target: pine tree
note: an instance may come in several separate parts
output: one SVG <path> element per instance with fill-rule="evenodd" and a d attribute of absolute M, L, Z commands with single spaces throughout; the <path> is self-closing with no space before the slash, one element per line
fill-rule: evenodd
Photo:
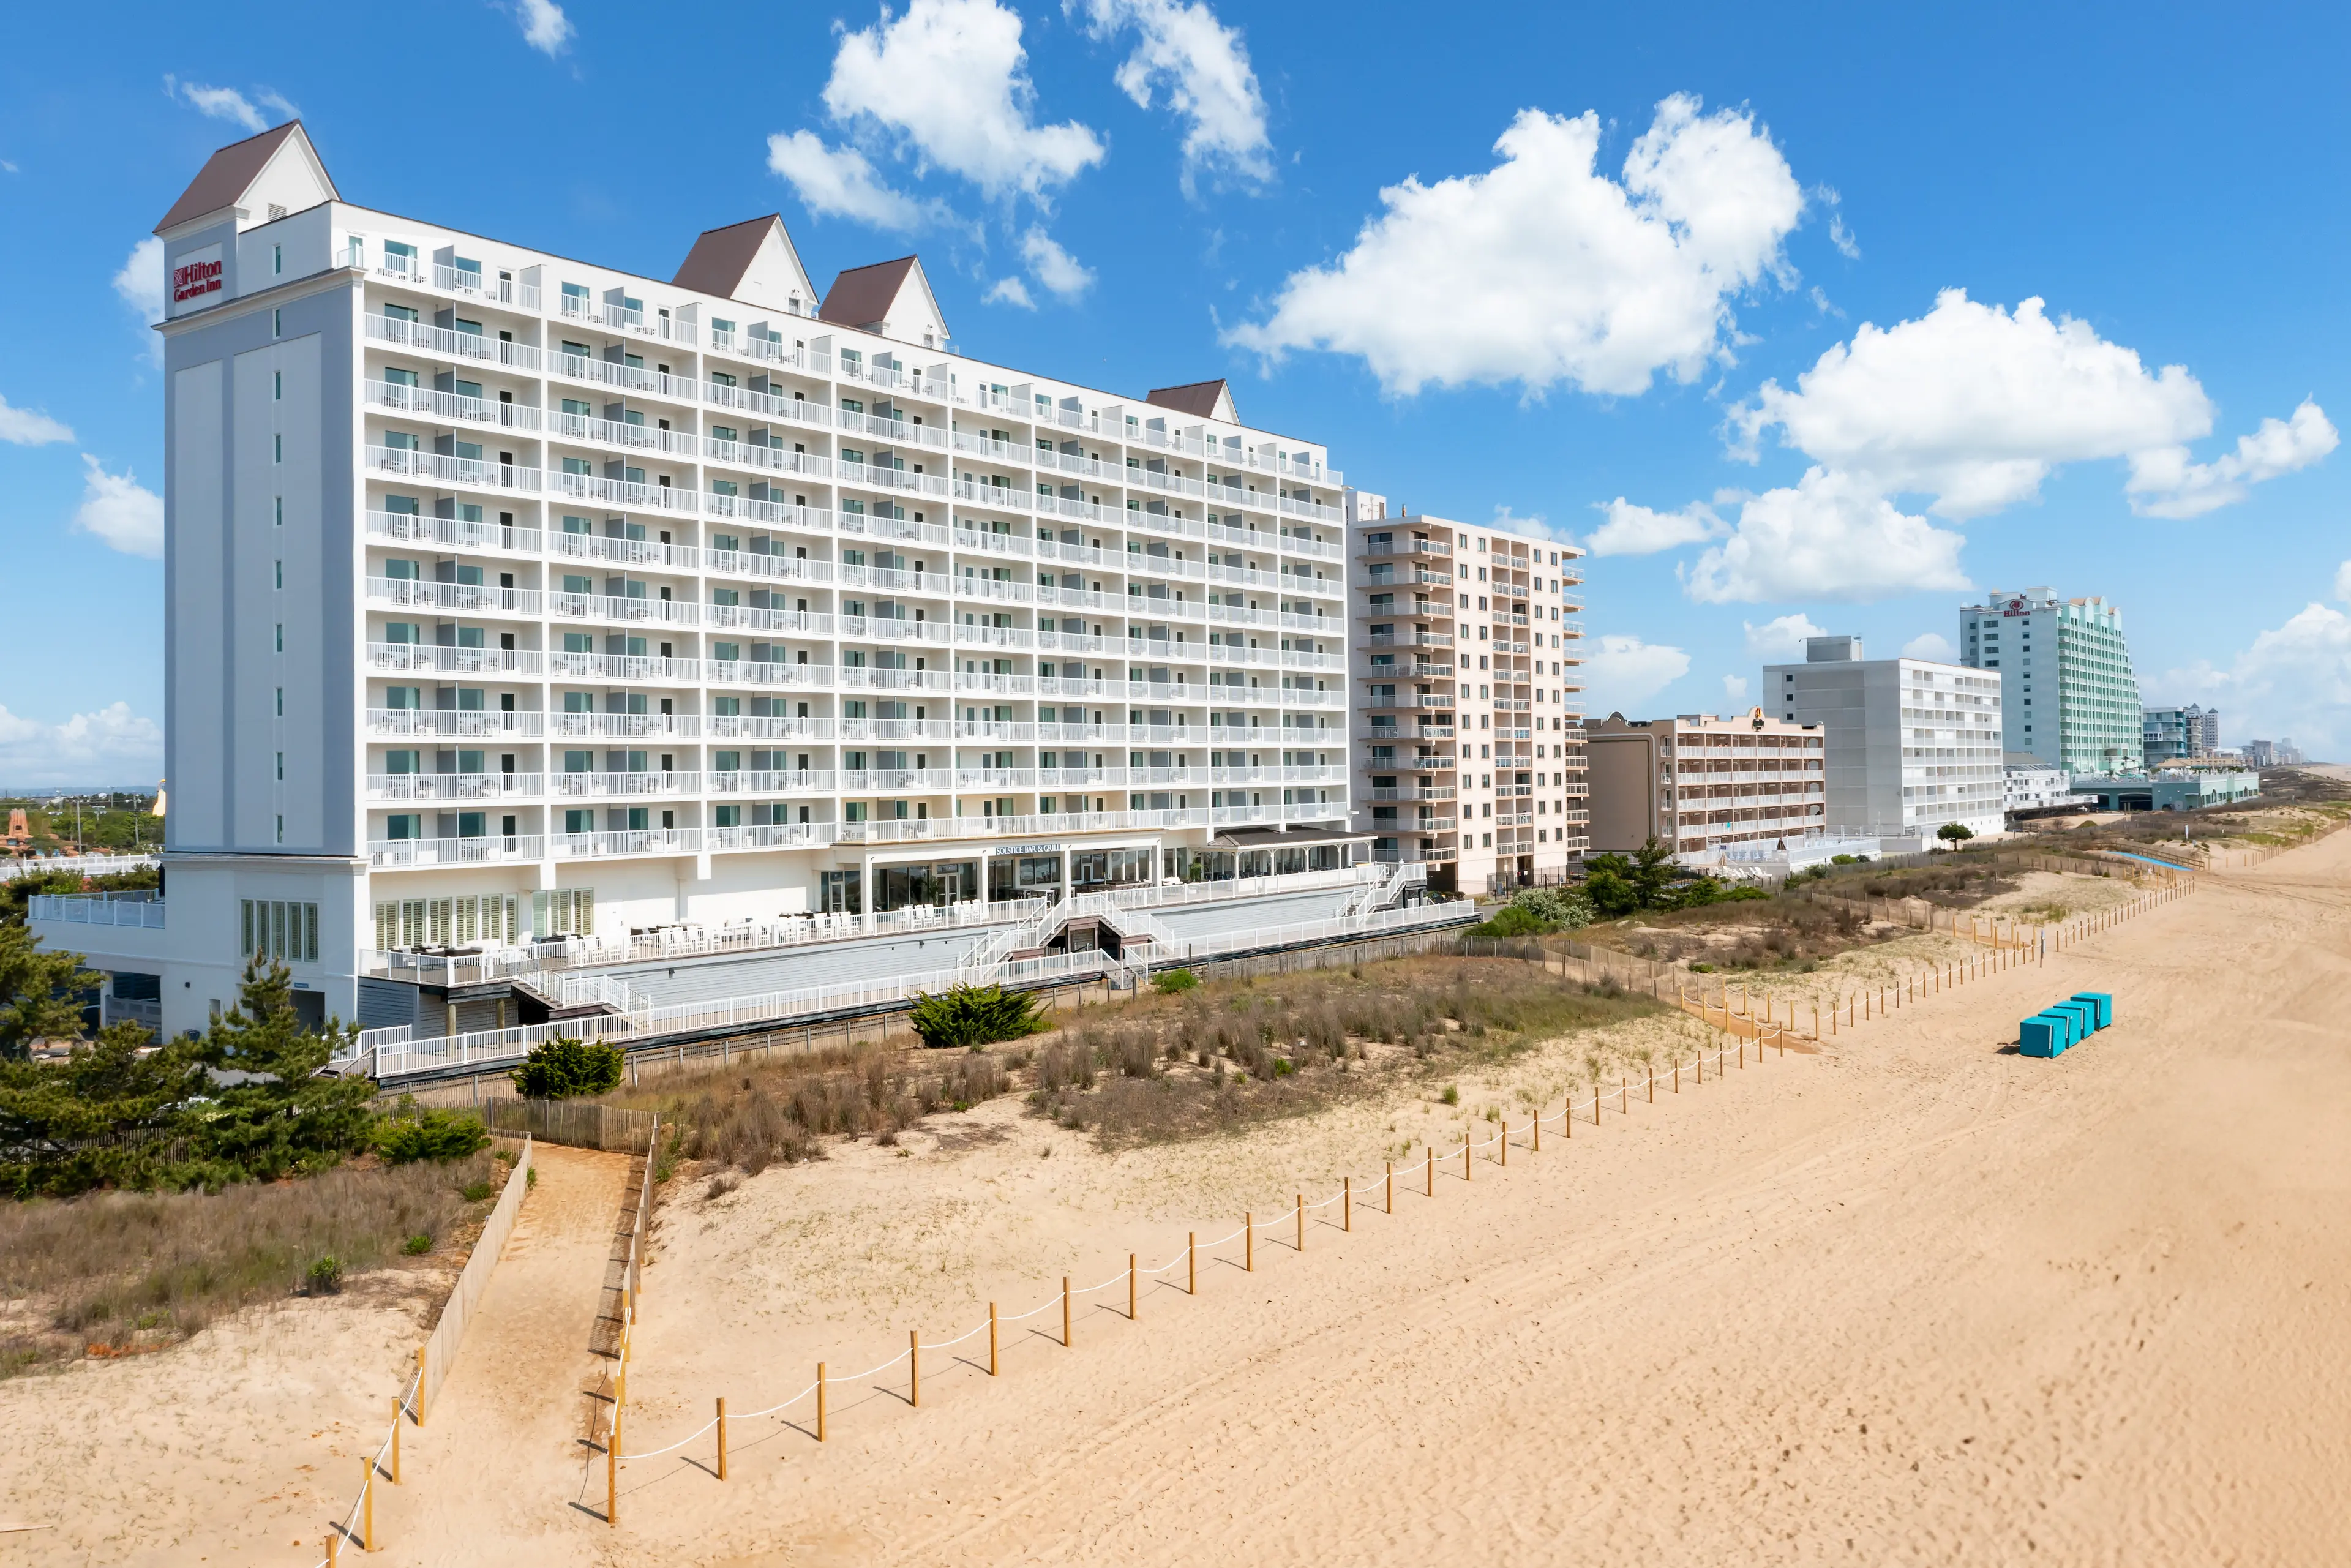
<path fill-rule="evenodd" d="M 376 1086 L 366 1077 L 329 1075 L 322 1071 L 338 1049 L 355 1042 L 357 1030 L 331 1019 L 322 1034 L 305 1033 L 295 1011 L 287 969 L 280 963 L 254 957 L 245 970 L 238 1006 L 213 1023 L 194 1053 L 213 1079 L 204 1103 L 191 1108 L 190 1155 L 209 1167 L 206 1180 L 266 1179 L 323 1169 L 367 1147 L 376 1117 L 371 1107 Z"/>

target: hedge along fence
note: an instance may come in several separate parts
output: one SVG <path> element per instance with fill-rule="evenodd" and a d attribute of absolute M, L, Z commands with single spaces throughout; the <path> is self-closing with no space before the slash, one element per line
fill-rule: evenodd
<path fill-rule="evenodd" d="M 1434 1200 L 1439 1176 L 1472 1185 L 1478 1162 L 1507 1168 L 1512 1148 L 1540 1155 L 1545 1129 L 1555 1128 L 1554 1143 L 1572 1141 L 1580 1122 L 1601 1126 L 1612 1098 L 1619 1117 L 1632 1114 L 1629 1075 L 1613 1095 L 1598 1083 L 1581 1100 L 1572 1093 L 1560 1111 L 1516 1124 L 1505 1117 L 1498 1132 L 1481 1140 L 1467 1134 L 1458 1148 L 1426 1147 L 1422 1159 L 1399 1169 L 1394 1161 L 1362 1184 L 1344 1176 L 1340 1190 L 1311 1202 L 1301 1194 L 1264 1222 L 1245 1211 L 1241 1227 L 1207 1241 L 1189 1232 L 1184 1247 L 1158 1265 L 1144 1267 L 1131 1251 L 1124 1267 L 1090 1287 L 1073 1288 L 1069 1277 L 1028 1311 L 1004 1315 L 992 1301 L 986 1319 L 948 1338 L 925 1342 L 918 1330 L 908 1330 L 906 1348 L 881 1363 L 850 1375 L 831 1374 L 828 1362 L 817 1362 L 814 1379 L 795 1393 L 761 1409 L 730 1412 L 724 1396 L 714 1398 L 712 1418 L 671 1443 L 632 1453 L 622 1452 L 627 1368 L 637 1314 L 632 1300 L 623 1321 L 621 1373 L 615 1382 L 610 1439 L 605 1443 L 608 1523 L 616 1525 L 621 1466 L 679 1453 L 708 1441 L 716 1462 L 687 1461 L 692 1469 L 728 1480 L 730 1438 L 742 1422 L 759 1421 L 806 1432 L 816 1443 L 830 1441 L 829 1407 L 831 1388 L 892 1375 L 887 1389 L 918 1410 L 922 1405 L 922 1354 L 956 1348 L 985 1335 L 987 1376 L 1003 1375 L 1002 1329 L 1045 1315 L 1047 1322 L 1032 1332 L 1070 1349 L 1074 1343 L 1074 1304 L 1099 1293 L 1124 1291 L 1123 1317 L 1137 1323 L 1144 1281 L 1163 1282 L 1188 1297 L 1199 1296 L 1201 1261 L 1234 1263 L 1253 1273 L 1259 1241 L 1302 1254 L 1309 1241 L 1308 1216 L 1319 1225 L 1351 1234 L 1355 1208 L 1394 1216 L 1399 1189 Z M 1644 1071 L 1644 1104 L 1654 1104 L 1659 1092 L 1680 1093 L 1687 1077 L 1693 1089 L 1763 1061 L 1769 1040 L 1751 1051 L 1736 1036 Z M 1238 1242 L 1238 1258 L 1217 1252 Z"/>
<path fill-rule="evenodd" d="M 401 1482 L 401 1426 L 404 1416 L 421 1428 L 461 1348 L 465 1333 L 517 1221 L 521 1202 L 529 1188 L 535 1147 L 528 1134 L 502 1191 L 433 1331 L 417 1351 L 416 1366 L 392 1402 L 389 1429 L 374 1452 L 364 1458 L 362 1481 L 349 1513 L 328 1535 L 319 1568 L 332 1568 L 346 1540 L 368 1553 L 378 1550 L 374 1526 L 375 1489 L 379 1481 Z"/>

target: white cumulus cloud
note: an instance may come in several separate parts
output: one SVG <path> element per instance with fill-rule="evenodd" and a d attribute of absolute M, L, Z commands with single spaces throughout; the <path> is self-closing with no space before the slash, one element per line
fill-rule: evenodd
<path fill-rule="evenodd" d="M 22 787 L 141 783 L 158 773 L 162 764 L 162 730 L 154 721 L 134 713 L 127 703 L 118 701 L 96 711 L 74 715 L 60 724 L 50 724 L 18 716 L 0 706 L 0 778 Z"/>
<path fill-rule="evenodd" d="M 133 474 L 128 469 L 119 476 L 109 473 L 96 457 L 83 454 L 86 475 L 84 496 L 72 521 L 74 528 L 93 535 L 116 551 L 159 559 L 164 553 L 164 507 L 160 496 L 137 484 Z"/>
<path fill-rule="evenodd" d="M 281 95 L 266 88 L 256 89 L 251 98 L 231 88 L 205 86 L 166 74 L 162 78 L 166 95 L 210 117 L 229 121 L 255 134 L 269 128 L 272 121 L 265 110 L 274 111 L 279 120 L 298 117 L 299 110 Z"/>
<path fill-rule="evenodd" d="M 1077 122 L 1039 123 L 1019 13 L 991 0 L 913 0 L 903 13 L 842 36 L 822 98 L 832 121 L 864 130 L 898 147 L 922 168 L 939 168 L 971 182 L 991 199 L 1015 194 L 1041 197 L 1103 158 L 1106 149 L 1093 130 Z"/>
<path fill-rule="evenodd" d="M 1291 274 L 1264 322 L 1240 325 L 1226 339 L 1269 355 L 1309 348 L 1361 356 L 1392 393 L 1468 383 L 1519 384 L 1532 393 L 1560 383 L 1602 394 L 1640 394 L 1661 371 L 1686 383 L 1728 355 L 1736 332 L 1729 300 L 1766 278 L 1791 280 L 1782 244 L 1802 217 L 1805 199 L 1781 152 L 1744 110 L 1703 111 L 1695 97 L 1667 98 L 1613 180 L 1597 167 L 1603 129 L 1595 113 L 1569 118 L 1525 109 L 1495 144 L 1500 161 L 1490 171 L 1424 183 L 1414 176 L 1382 191 L 1383 208 L 1336 262 Z"/>
<path fill-rule="evenodd" d="M 2321 759 L 2351 757 L 2351 616 L 2314 601 L 2277 628 L 2262 631 L 2225 669 L 2203 663 L 2169 672 L 2149 686 L 2178 701 L 2194 700 L 2220 706 L 2231 744 L 2249 737 L 2277 738 L 2290 735 L 2307 754 Z"/>
<path fill-rule="evenodd" d="M 1697 501 L 1677 512 L 1662 512 L 1631 503 L 1620 496 L 1612 502 L 1593 504 L 1606 517 L 1585 543 L 1592 556 L 1646 555 L 1721 537 L 1729 531 L 1709 505 Z"/>
<path fill-rule="evenodd" d="M 2286 421 L 2265 417 L 2256 433 L 2240 437 L 2236 449 L 2210 464 L 2191 464 L 2185 448 L 2176 447 L 2137 455 L 2130 486 L 2137 511 L 2170 518 L 2189 518 L 2243 498 L 2249 486 L 2312 465 L 2330 454 L 2339 443 L 2338 433 L 2314 402 L 2305 399 Z"/>
<path fill-rule="evenodd" d="M 1019 277 L 1008 276 L 998 280 L 982 296 L 983 302 L 1008 304 L 1025 309 L 1035 310 L 1036 305 L 1025 285 Z"/>
<path fill-rule="evenodd" d="M 162 320 L 164 315 L 163 244 L 160 238 L 151 235 L 138 241 L 129 254 L 123 267 L 113 276 L 111 285 L 120 298 L 147 325 Z"/>
<path fill-rule="evenodd" d="M 1970 586 L 1958 562 L 1963 536 L 1900 511 L 1879 492 L 1844 474 L 1813 467 L 1792 487 L 1775 488 L 1744 501 L 1731 536 L 1702 553 L 1686 578 L 1686 592 L 1701 602 L 1761 602 L 1810 600 L 1860 601 L 1917 591 L 1955 591 Z"/>
<path fill-rule="evenodd" d="M 1639 717 L 1642 706 L 1687 672 L 1691 662 L 1687 652 L 1676 646 L 1646 643 L 1637 636 L 1608 633 L 1587 643 L 1582 671 L 1584 683 L 1584 706 L 1589 713 L 1624 712 L 1629 716 Z"/>
<path fill-rule="evenodd" d="M 575 28 L 561 6 L 553 0 L 517 0 L 515 14 L 527 45 L 551 57 L 561 52 L 574 36 Z"/>
<path fill-rule="evenodd" d="M 1885 329 L 1865 322 L 1848 342 L 1831 347 L 1789 390 L 1771 380 L 1730 413 L 1726 426 L 1732 455 L 1758 461 L 1766 432 L 1812 462 L 1802 481 L 1745 500 L 1731 537 L 1702 556 L 1686 580 L 1692 596 L 1713 601 L 1807 597 L 1856 600 L 1965 585 L 1957 564 L 1962 536 L 1926 520 L 1966 521 L 2037 499 L 2048 476 L 2068 464 L 2117 460 L 2128 469 L 2125 492 L 2136 512 L 2188 517 L 2241 498 L 2252 486 L 2313 465 L 2333 451 L 2339 436 L 2315 402 L 2304 401 L 2287 420 L 2270 419 L 2212 463 L 2193 462 L 2189 444 L 2211 434 L 2214 408 L 2197 379 L 2179 364 L 2150 369 L 2134 350 L 2103 339 L 2085 321 L 2051 315 L 2037 297 L 2010 308 L 1975 302 L 1957 288 L 1942 292 L 1926 316 Z M 1918 516 L 1896 504 L 1903 497 L 1925 498 Z"/>
<path fill-rule="evenodd" d="M 1806 615 L 1800 612 L 1780 616 L 1761 625 L 1742 622 L 1746 653 L 1761 663 L 1785 663 L 1802 661 L 1805 653 L 1805 644 L 1808 639 L 1828 635 L 1827 630 L 1811 622 Z"/>
<path fill-rule="evenodd" d="M 2351 560 L 2347 560 L 2339 567 L 2334 581 L 2334 598 L 2339 601 L 2351 602 Z"/>
<path fill-rule="evenodd" d="M 1726 700 L 1734 708 L 1747 705 L 1750 686 L 1748 679 L 1744 676 L 1726 674 L 1721 678 Z"/>
<path fill-rule="evenodd" d="M 892 187 L 874 169 L 865 154 L 854 147 L 830 148 L 815 133 L 803 130 L 788 134 L 778 133 L 768 138 L 768 168 L 788 181 L 812 215 L 850 217 L 883 230 L 906 232 L 924 227 L 935 214 L 930 206 Z"/>
<path fill-rule="evenodd" d="M 1536 538 L 1550 540 L 1564 539 L 1567 536 L 1552 527 L 1542 513 L 1518 514 L 1509 504 L 1499 504 L 1495 507 L 1490 524 L 1494 528 Z"/>
<path fill-rule="evenodd" d="M 4 396 L 0 396 L 0 442 L 26 445 L 37 445 L 74 441 L 74 434 L 70 428 L 43 413 L 11 406 Z"/>
<path fill-rule="evenodd" d="M 1020 250 L 1031 274 L 1043 287 L 1065 299 L 1074 298 L 1092 286 L 1095 279 L 1094 272 L 1080 264 L 1040 227 L 1030 227 L 1022 238 Z"/>
<path fill-rule="evenodd" d="M 1929 632 L 1919 634 L 1902 646 L 1901 654 L 1906 657 L 1949 664 L 1958 662 L 1958 649 L 1949 640 L 1938 633 Z"/>
<path fill-rule="evenodd" d="M 1083 0 L 1090 28 L 1098 38 L 1133 27 L 1140 36 L 1134 50 L 1114 73 L 1117 85 L 1139 107 L 1149 109 L 1159 93 L 1185 121 L 1183 188 L 1190 195 L 1201 172 L 1222 172 L 1253 184 L 1270 178 L 1270 146 L 1264 99 L 1238 30 L 1223 25 L 1207 5 L 1170 0 Z M 1074 11 L 1077 0 L 1064 1 Z"/>

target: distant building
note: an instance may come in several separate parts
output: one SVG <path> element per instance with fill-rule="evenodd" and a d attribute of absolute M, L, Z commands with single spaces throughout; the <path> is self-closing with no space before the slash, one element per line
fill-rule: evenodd
<path fill-rule="evenodd" d="M 2019 818 L 2095 805 L 2095 796 L 2074 790 L 2070 777 L 2062 769 L 2051 766 L 2031 752 L 2007 753 L 2004 758 L 2003 809 L 2012 826 Z"/>
<path fill-rule="evenodd" d="M 2002 678 L 2000 674 L 1911 657 L 1865 661 L 1860 638 L 1829 635 L 1807 640 L 1805 664 L 1765 666 L 1763 695 L 1784 723 L 1820 727 L 1825 739 L 1825 825 L 1831 832 L 1864 836 L 1933 835 L 1943 824 L 1958 822 L 1980 837 L 2003 831 Z"/>
<path fill-rule="evenodd" d="M 1630 852 L 1656 837 L 1679 857 L 1701 857 L 1736 844 L 1777 849 L 1787 842 L 1823 836 L 1826 824 L 1825 741 L 1821 728 L 1768 716 L 1759 707 L 1731 717 L 1688 714 L 1669 719 L 1628 721 L 1619 713 L 1587 725 L 1592 852 Z"/>
<path fill-rule="evenodd" d="M 2303 765 L 2306 759 L 2302 752 L 2294 747 L 2290 737 L 2283 737 L 2274 742 L 2265 739 L 2249 739 L 2241 749 L 2242 759 L 2249 767 L 2261 768 Z"/>
<path fill-rule="evenodd" d="M 2157 706 L 2142 708 L 2143 766 L 2152 769 L 2170 761 L 2210 758 L 2220 750 L 2219 709 L 2189 705 L 2183 706 Z"/>
<path fill-rule="evenodd" d="M 1960 612 L 1960 662 L 1970 668 L 2001 671 L 2005 679 L 2004 751 L 2029 751 L 2070 773 L 2114 773 L 2145 764 L 2141 701 L 2123 632 L 2120 610 L 2096 596 L 2059 601 L 2049 587 L 2034 587 L 2015 594 L 1996 592 Z"/>
<path fill-rule="evenodd" d="M 2179 772 L 2154 778 L 2145 774 L 2077 778 L 2073 781 L 2076 789 L 2096 796 L 2099 810 L 2130 811 L 2180 811 L 2229 803 L 2260 794 L 2260 774 L 2247 770 L 2199 770 Z"/>

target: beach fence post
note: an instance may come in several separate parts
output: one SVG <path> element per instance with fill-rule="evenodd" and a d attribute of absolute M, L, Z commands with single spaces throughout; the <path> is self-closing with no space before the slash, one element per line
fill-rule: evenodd
<path fill-rule="evenodd" d="M 1394 1167 L 1392 1157 L 1385 1162 L 1384 1189 L 1385 1193 L 1384 1210 L 1389 1214 L 1393 1215 Z"/>
<path fill-rule="evenodd" d="M 988 1310 L 989 1376 L 994 1377 L 998 1375 L 998 1329 L 997 1302 L 990 1301 Z"/>
<path fill-rule="evenodd" d="M 1463 1155 L 1465 1182 L 1474 1181 L 1472 1164 L 1472 1142 L 1470 1134 L 1465 1129 Z"/>
<path fill-rule="evenodd" d="M 1196 1295 L 1196 1232 L 1187 1232 L 1187 1295 Z"/>
<path fill-rule="evenodd" d="M 617 1458 L 621 1437 L 621 1409 L 616 1402 L 613 1412 L 606 1447 L 607 1467 L 607 1527 L 617 1527 Z"/>
<path fill-rule="evenodd" d="M 920 1382 L 919 1355 L 920 1347 L 918 1331 L 909 1330 L 910 1384 L 910 1406 L 919 1409 L 920 1400 L 919 1396 Z"/>
<path fill-rule="evenodd" d="M 1137 1254 L 1131 1252 L 1129 1269 L 1129 1316 L 1131 1322 L 1135 1321 L 1137 1314 Z"/>
<path fill-rule="evenodd" d="M 415 1422 L 421 1427 L 424 1425 L 426 1415 L 426 1376 L 429 1343 L 425 1344 L 420 1344 L 417 1351 L 417 1363 L 418 1372 L 415 1400 Z"/>
<path fill-rule="evenodd" d="M 340 1534 L 339 1530 L 330 1531 L 325 1542 L 325 1562 L 328 1568 L 339 1568 L 339 1552 Z"/>
<path fill-rule="evenodd" d="M 818 1363 L 816 1384 L 817 1409 L 816 1421 L 816 1440 L 823 1444 L 827 1439 L 828 1375 L 826 1362 Z"/>
<path fill-rule="evenodd" d="M 1510 1145 L 1510 1131 L 1507 1117 L 1500 1121 L 1499 1162 L 1506 1169 L 1508 1151 Z"/>
<path fill-rule="evenodd" d="M 363 1482 L 361 1497 L 362 1526 L 362 1550 L 371 1554 L 376 1549 L 373 1528 L 373 1487 L 376 1477 L 375 1461 L 371 1456 L 363 1461 Z"/>
<path fill-rule="evenodd" d="M 400 1432 L 402 1416 L 401 1402 L 396 1396 L 392 1401 L 392 1411 L 391 1449 L 391 1479 L 393 1485 L 401 1484 Z"/>
<path fill-rule="evenodd" d="M 1253 1212 L 1245 1210 L 1244 1223 L 1245 1258 L 1244 1262 L 1245 1271 L 1253 1271 L 1254 1233 Z"/>
<path fill-rule="evenodd" d="M 725 1396 L 716 1398 L 716 1422 L 717 1437 L 716 1459 L 717 1479 L 723 1482 L 727 1479 L 727 1420 Z"/>
<path fill-rule="evenodd" d="M 1352 1233 L 1352 1176 L 1343 1176 L 1343 1232 Z"/>
<path fill-rule="evenodd" d="M 1303 1252 L 1304 1231 L 1303 1221 L 1304 1208 L 1302 1193 L 1294 1197 L 1295 1214 L 1296 1249 L 1300 1252 Z"/>

